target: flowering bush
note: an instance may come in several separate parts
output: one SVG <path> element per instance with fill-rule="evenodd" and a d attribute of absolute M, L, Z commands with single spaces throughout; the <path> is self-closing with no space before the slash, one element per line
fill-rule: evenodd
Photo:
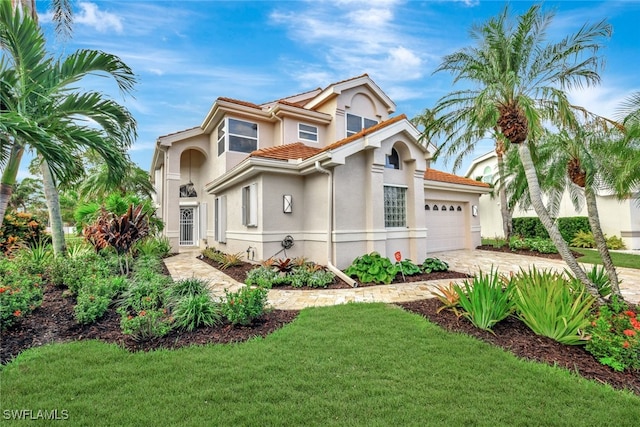
<path fill-rule="evenodd" d="M 35 217 L 28 213 L 19 212 L 17 213 L 10 213 L 6 214 L 0 230 L 0 252 L 8 255 L 13 251 L 22 245 L 31 246 L 38 242 L 44 240 L 45 232 L 45 227 Z"/>
<path fill-rule="evenodd" d="M 16 267 L 16 265 L 5 258 L 0 259 L 0 330 L 4 330 L 8 328 L 21 318 L 28 314 L 41 304 L 42 300 L 42 280 L 41 276 L 29 273 Z"/>
<path fill-rule="evenodd" d="M 167 309 L 159 309 L 143 310 L 134 313 L 130 313 L 122 307 L 117 310 L 121 316 L 121 328 L 124 334 L 131 335 L 137 341 L 144 341 L 154 337 L 160 337 L 166 335 L 173 327 L 173 318 L 168 315 Z"/>
<path fill-rule="evenodd" d="M 587 350 L 597 358 L 600 363 L 611 367 L 618 372 L 627 369 L 640 370 L 640 320 L 637 312 L 629 308 L 627 304 L 619 300 L 614 296 L 609 304 L 601 307 L 599 311 L 594 317 L 587 332 L 591 337 L 586 346 Z"/>
<path fill-rule="evenodd" d="M 225 289 L 226 301 L 222 306 L 223 313 L 230 322 L 234 325 L 248 325 L 255 319 L 259 317 L 265 312 L 265 308 L 267 301 L 268 290 L 260 287 L 252 288 L 246 285 L 237 292 L 233 293 Z"/>

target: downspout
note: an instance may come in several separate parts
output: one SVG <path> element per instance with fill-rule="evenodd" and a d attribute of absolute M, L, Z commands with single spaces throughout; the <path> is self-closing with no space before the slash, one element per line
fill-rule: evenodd
<path fill-rule="evenodd" d="M 327 268 L 337 276 L 348 284 L 353 287 L 357 287 L 357 282 L 338 269 L 332 262 L 332 254 L 333 242 L 332 238 L 333 234 L 333 175 L 331 171 L 320 166 L 320 162 L 316 160 L 315 167 L 316 171 L 328 175 L 328 223 L 327 230 L 328 228 L 327 237 Z"/>

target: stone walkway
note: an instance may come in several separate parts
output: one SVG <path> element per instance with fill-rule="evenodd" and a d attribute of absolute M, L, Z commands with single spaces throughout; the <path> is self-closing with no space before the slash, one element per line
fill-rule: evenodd
<path fill-rule="evenodd" d="M 433 297 L 431 291 L 435 286 L 450 283 L 450 279 L 432 281 L 345 289 L 286 290 L 270 289 L 268 297 L 269 303 L 273 308 L 287 310 L 298 310 L 306 307 L 342 304 L 350 302 L 385 302 L 390 303 L 405 302 Z M 563 261 L 524 256 L 508 253 L 474 250 L 457 250 L 428 255 L 446 261 L 449 265 L 451 270 L 475 275 L 480 270 L 487 272 L 496 267 L 502 273 L 516 272 L 534 266 L 539 269 L 547 269 L 562 272 L 566 267 Z M 187 252 L 165 259 L 165 263 L 174 280 L 193 277 L 209 280 L 213 296 L 223 297 L 225 288 L 233 292 L 245 285 L 236 281 L 222 272 L 197 259 L 198 252 Z M 621 291 L 626 300 L 635 303 L 640 303 L 640 269 L 617 268 L 621 282 Z M 591 265 L 584 265 L 589 270 Z"/>

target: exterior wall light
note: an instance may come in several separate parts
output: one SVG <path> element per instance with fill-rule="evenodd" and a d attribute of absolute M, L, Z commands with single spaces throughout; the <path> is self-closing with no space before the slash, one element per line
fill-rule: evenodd
<path fill-rule="evenodd" d="M 292 195 L 283 195 L 283 213 L 292 213 Z"/>
<path fill-rule="evenodd" d="M 479 216 L 478 215 L 478 207 L 477 205 L 473 205 L 472 208 L 472 215 L 475 217 Z"/>

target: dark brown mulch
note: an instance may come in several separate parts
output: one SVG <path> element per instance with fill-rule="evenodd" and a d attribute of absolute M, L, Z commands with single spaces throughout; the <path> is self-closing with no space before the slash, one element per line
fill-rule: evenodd
<path fill-rule="evenodd" d="M 397 284 L 426 281 L 444 279 L 462 279 L 471 277 L 470 275 L 453 271 L 441 272 L 423 273 L 411 276 L 407 276 L 397 275 L 391 284 Z M 221 271 L 239 282 L 243 284 L 246 279 L 246 273 L 250 270 L 257 267 L 258 265 L 244 262 L 239 265 Z M 336 277 L 333 283 L 329 284 L 325 289 L 344 289 L 353 288 L 349 284 L 337 277 Z M 217 262 L 205 257 L 197 257 L 215 268 L 221 267 Z M 299 288 L 279 285 L 273 289 L 294 290 L 311 289 L 309 288 Z M 380 284 L 376 283 L 362 283 L 358 282 L 357 286 L 361 287 L 376 286 Z"/>
<path fill-rule="evenodd" d="M 122 333 L 120 327 L 120 317 L 113 307 L 96 323 L 84 326 L 76 323 L 73 314 L 74 298 L 63 296 L 63 290 L 52 285 L 45 286 L 42 305 L 2 334 L 0 353 L 0 362 L 4 364 L 26 349 L 54 342 L 66 342 L 84 339 L 98 339 L 105 342 L 117 344 L 131 351 L 146 351 L 163 348 L 177 348 L 185 346 L 212 343 L 221 343 L 242 342 L 257 336 L 264 337 L 295 319 L 299 312 L 294 310 L 274 310 L 265 314 L 249 326 L 236 326 L 226 323 L 213 327 L 203 328 L 191 332 L 185 331 L 172 331 L 166 336 L 143 342 L 136 342 L 129 336 Z"/>
<path fill-rule="evenodd" d="M 398 304 L 404 308 L 421 315 L 449 331 L 463 333 L 500 347 L 514 354 L 519 357 L 565 368 L 582 376 L 603 383 L 607 383 L 618 389 L 629 389 L 640 396 L 640 373 L 626 372 L 617 372 L 608 367 L 601 364 L 581 346 L 567 346 L 548 338 L 536 335 L 525 324 L 515 317 L 510 317 L 500 322 L 493 328 L 494 334 L 476 328 L 466 318 L 458 318 L 452 311 L 446 310 L 436 313 L 441 304 L 437 299 L 428 299 Z"/>
<path fill-rule="evenodd" d="M 476 249 L 490 251 L 510 253 L 516 254 L 520 255 L 533 256 L 541 258 L 554 259 L 562 259 L 561 255 L 557 253 L 543 253 L 527 250 L 520 249 L 516 250 L 510 249 L 508 245 L 497 247 L 490 245 L 481 245 L 476 247 Z M 577 258 L 584 256 L 580 252 L 571 251 L 574 257 Z"/>

